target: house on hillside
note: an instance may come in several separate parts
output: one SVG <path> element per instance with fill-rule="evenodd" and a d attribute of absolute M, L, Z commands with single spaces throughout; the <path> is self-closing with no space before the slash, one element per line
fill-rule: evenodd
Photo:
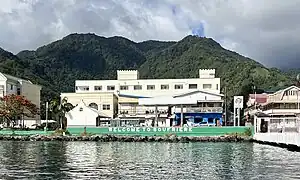
<path fill-rule="evenodd" d="M 1 97 L 12 94 L 21 95 L 23 96 L 34 104 L 40 109 L 40 94 L 42 87 L 36 84 L 34 84 L 29 80 L 27 80 L 16 77 L 6 74 L 0 72 L 0 97 Z M 34 124 L 40 124 L 40 115 L 36 115 L 34 118 L 24 117 L 24 126 L 29 127 L 30 127 Z M 23 121 L 19 120 L 16 124 L 22 124 Z"/>

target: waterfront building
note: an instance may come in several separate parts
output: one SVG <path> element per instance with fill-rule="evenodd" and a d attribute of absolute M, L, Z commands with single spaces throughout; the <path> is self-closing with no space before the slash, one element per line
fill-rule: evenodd
<path fill-rule="evenodd" d="M 296 86 L 291 86 L 284 89 L 282 89 L 273 93 L 269 94 L 255 95 L 262 98 L 260 100 L 256 99 L 257 102 L 253 104 L 249 103 L 247 108 L 245 110 L 245 115 L 249 116 L 253 118 L 254 129 L 256 134 L 261 137 L 266 136 L 274 137 L 279 138 L 284 136 L 276 133 L 299 133 L 299 121 L 300 107 L 299 109 L 300 97 L 297 95 L 300 95 L 300 88 Z M 261 133 L 268 133 L 265 135 L 259 134 Z"/>
<path fill-rule="evenodd" d="M 292 117 L 296 117 L 297 114 L 300 113 L 299 102 L 300 104 L 300 88 L 296 86 L 292 86 L 285 88 L 270 94 L 259 94 L 255 95 L 256 99 L 254 100 L 253 101 L 254 95 L 251 95 L 247 104 L 248 106 L 245 110 L 245 114 L 253 115 L 258 112 L 274 117 L 285 117 L 289 116 Z"/>
<path fill-rule="evenodd" d="M 67 126 L 70 127 L 83 127 L 81 126 L 89 127 L 93 127 L 100 126 L 102 122 L 103 123 L 110 118 L 109 116 L 98 110 L 85 104 L 83 100 L 81 100 L 79 104 L 70 111 L 66 113 L 67 122 Z"/>
<path fill-rule="evenodd" d="M 203 121 L 214 123 L 216 118 L 222 120 L 222 107 L 223 105 L 222 94 L 220 94 L 220 78 L 215 78 L 215 69 L 199 69 L 199 78 L 177 79 L 140 79 L 138 70 L 117 70 L 117 79 L 113 80 L 75 80 L 75 93 L 62 93 L 61 98 L 67 97 L 69 103 L 76 105 L 83 99 L 85 103 L 105 111 L 104 114 L 108 115 L 112 118 L 123 120 L 130 124 L 134 125 L 138 121 L 147 124 L 147 120 L 153 121 L 155 117 L 159 126 L 169 126 L 174 124 L 166 122 L 165 119 L 174 119 L 178 124 L 179 113 L 193 113 L 191 114 L 185 114 L 186 118 L 193 119 L 193 123 Z M 153 102 L 167 100 L 165 99 L 172 98 L 173 103 L 157 104 L 153 104 Z M 181 106 L 182 102 L 191 98 L 193 96 L 193 101 Z M 105 107 L 110 106 L 109 110 Z M 106 102 L 102 102 L 105 98 Z M 110 98 L 105 97 L 110 96 Z"/>
<path fill-rule="evenodd" d="M 40 92 L 42 87 L 36 84 L 33 84 L 30 80 L 26 80 L 18 77 L 16 77 L 6 74 L 0 72 L 0 97 L 1 97 L 12 94 L 21 95 L 33 103 L 40 109 Z M 40 124 L 40 115 L 36 115 L 35 117 L 24 117 L 24 126 L 29 127 L 30 127 L 34 124 Z M 18 119 L 17 124 L 22 124 L 23 126 L 23 121 Z"/>
<path fill-rule="evenodd" d="M 112 92 L 89 92 L 91 93 L 85 92 L 81 92 L 83 93 L 61 93 L 61 99 L 66 98 L 68 103 L 73 104 L 71 105 L 76 106 L 79 104 L 83 101 L 86 105 L 102 113 L 111 118 L 111 119 L 116 118 L 118 111 L 118 97 Z"/>

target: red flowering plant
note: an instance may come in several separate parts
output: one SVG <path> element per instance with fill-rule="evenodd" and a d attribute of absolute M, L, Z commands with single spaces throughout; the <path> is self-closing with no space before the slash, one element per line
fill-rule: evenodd
<path fill-rule="evenodd" d="M 38 110 L 37 106 L 23 96 L 19 95 L 11 94 L 12 95 L 7 95 L 1 98 L 0 99 L 0 116 L 4 117 L 8 120 L 10 121 L 14 120 L 19 117 L 33 117 L 38 114 Z"/>

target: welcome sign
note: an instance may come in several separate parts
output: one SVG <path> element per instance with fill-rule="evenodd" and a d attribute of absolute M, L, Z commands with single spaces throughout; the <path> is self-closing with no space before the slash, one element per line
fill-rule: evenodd
<path fill-rule="evenodd" d="M 190 127 L 111 127 L 107 129 L 109 130 L 107 131 L 112 132 L 144 132 L 192 132 L 192 128 Z"/>

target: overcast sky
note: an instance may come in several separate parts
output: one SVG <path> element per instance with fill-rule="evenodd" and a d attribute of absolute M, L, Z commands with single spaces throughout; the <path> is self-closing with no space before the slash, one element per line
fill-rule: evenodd
<path fill-rule="evenodd" d="M 287 67 L 300 67 L 300 32 L 300 0 L 0 0 L 0 47 L 15 53 L 25 49 L 35 49 L 40 46 L 61 38 L 71 33 L 77 32 L 84 33 L 91 32 L 101 36 L 111 36 L 120 35 L 135 41 L 142 41 L 151 39 L 160 40 L 179 40 L 191 33 L 213 38 L 226 48 L 252 58 L 268 66 Z"/>

